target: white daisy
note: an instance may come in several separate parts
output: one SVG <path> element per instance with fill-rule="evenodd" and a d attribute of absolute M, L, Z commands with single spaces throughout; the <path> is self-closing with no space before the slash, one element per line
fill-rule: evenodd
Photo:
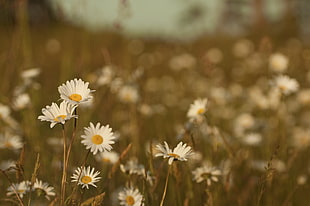
<path fill-rule="evenodd" d="M 1 149 L 8 148 L 6 149 L 11 149 L 15 150 L 20 149 L 23 147 L 23 143 L 20 137 L 21 136 L 14 135 L 8 134 L 10 133 L 6 133 L 3 135 L 4 134 L 0 134 L 0 147 Z"/>
<path fill-rule="evenodd" d="M 242 139 L 242 142 L 247 145 L 252 146 L 256 146 L 260 144 L 262 140 L 262 138 L 261 134 L 257 133 L 248 133 L 250 134 L 246 134 Z"/>
<path fill-rule="evenodd" d="M 195 119 L 199 118 L 207 111 L 206 106 L 208 101 L 207 98 L 203 98 L 205 99 L 199 99 L 195 100 L 193 104 L 191 104 L 189 109 L 187 113 L 187 117 L 191 119 Z"/>
<path fill-rule="evenodd" d="M 282 75 L 278 75 L 274 80 L 275 87 L 282 93 L 285 95 L 288 95 L 297 91 L 299 87 L 299 86 L 298 82 L 294 79 L 289 77 L 290 76 Z"/>
<path fill-rule="evenodd" d="M 84 135 L 80 136 L 84 139 L 80 142 L 83 143 L 86 147 L 86 149 L 91 149 L 91 152 L 96 156 L 97 152 L 110 151 L 112 148 L 111 144 L 113 144 L 116 142 L 112 141 L 116 138 L 115 137 L 112 131 L 112 128 L 109 127 L 109 125 L 104 126 L 100 126 L 100 123 L 96 123 L 96 128 L 93 123 L 90 123 L 90 127 L 85 127 L 84 130 Z"/>
<path fill-rule="evenodd" d="M 9 118 L 11 112 L 9 107 L 0 103 L 0 119 L 7 120 L 5 119 Z"/>
<path fill-rule="evenodd" d="M 288 65 L 289 61 L 287 57 L 284 55 L 280 53 L 273 53 L 269 58 L 269 67 L 272 71 L 280 73 L 285 72 L 283 71 L 287 70 Z"/>
<path fill-rule="evenodd" d="M 35 190 L 38 196 L 43 196 L 48 200 L 50 200 L 50 196 L 54 196 L 57 194 L 54 191 L 54 187 L 48 185 L 50 184 L 43 182 L 40 180 L 36 179 L 36 180 L 33 187 Z"/>
<path fill-rule="evenodd" d="M 20 198 L 24 198 L 23 197 L 29 190 L 29 186 L 30 182 L 28 181 L 24 181 L 19 183 L 14 183 L 9 187 L 8 187 L 7 191 L 7 196 L 15 195 L 15 192 L 13 191 L 16 191 L 20 197 Z"/>
<path fill-rule="evenodd" d="M 142 195 L 139 191 L 138 189 L 130 188 L 125 188 L 123 191 L 119 192 L 118 197 L 118 198 L 120 201 L 120 205 L 129 206 L 142 206 L 144 205 L 143 200 L 144 199 Z"/>
<path fill-rule="evenodd" d="M 139 99 L 139 95 L 138 91 L 135 87 L 127 85 L 126 85 L 122 87 L 121 87 L 118 93 L 118 96 L 120 100 L 124 103 L 136 103 Z"/>
<path fill-rule="evenodd" d="M 66 83 L 58 87 L 58 90 L 60 94 L 61 99 L 65 100 L 72 104 L 76 105 L 77 104 L 86 102 L 92 99 L 91 92 L 95 91 L 88 88 L 89 84 L 87 81 L 86 83 L 80 79 L 73 79 L 75 80 L 66 81 Z"/>
<path fill-rule="evenodd" d="M 98 171 L 95 172 L 95 169 L 88 166 L 87 168 L 83 167 L 78 167 L 75 171 L 73 175 L 71 177 L 71 182 L 78 182 L 78 185 L 82 185 L 82 188 L 87 187 L 85 188 L 89 189 L 89 185 L 91 185 L 95 187 L 97 187 L 94 183 L 98 182 L 98 181 L 102 178 L 97 176 L 101 173 Z"/>
<path fill-rule="evenodd" d="M 42 109 L 42 111 L 43 115 L 39 116 L 38 119 L 40 119 L 42 121 L 46 121 L 51 122 L 50 126 L 51 128 L 55 126 L 58 123 L 65 124 L 66 121 L 71 119 L 72 118 L 77 118 L 77 115 L 73 115 L 74 110 L 76 109 L 77 105 L 73 105 L 68 103 L 67 101 L 63 101 L 64 102 L 61 102 L 59 108 L 58 105 L 56 103 L 52 103 L 52 105 Z"/>
<path fill-rule="evenodd" d="M 102 162 L 113 164 L 115 164 L 119 159 L 119 154 L 116 152 L 112 151 L 108 152 L 109 151 L 104 151 L 102 152 L 97 154 L 96 157 L 97 161 Z"/>
<path fill-rule="evenodd" d="M 13 108 L 16 110 L 20 110 L 25 108 L 30 105 L 31 101 L 29 95 L 26 93 L 22 93 L 24 94 L 21 94 L 15 97 L 15 99 L 13 101 Z"/>
<path fill-rule="evenodd" d="M 140 175 L 144 176 L 145 174 L 145 169 L 144 165 L 138 163 L 138 160 L 135 158 L 133 158 L 128 161 L 127 161 L 125 165 L 124 164 L 120 164 L 120 169 L 123 173 L 132 174 Z"/>
<path fill-rule="evenodd" d="M 40 68 L 33 68 L 26 70 L 22 71 L 20 75 L 21 75 L 21 76 L 24 80 L 28 80 L 36 77 L 40 74 L 41 70 L 40 72 Z"/>
<path fill-rule="evenodd" d="M 4 160 L 6 161 L 2 161 L 0 164 L 0 168 L 1 170 L 5 170 L 13 172 L 16 170 L 10 170 L 10 168 L 15 168 L 16 166 L 16 162 L 13 160 Z"/>
<path fill-rule="evenodd" d="M 179 143 L 173 150 L 173 151 L 170 149 L 167 143 L 168 142 L 164 142 L 164 145 L 159 144 L 155 146 L 157 147 L 158 153 L 155 154 L 156 157 L 161 156 L 163 156 L 163 158 L 169 158 L 168 162 L 170 166 L 171 165 L 173 161 L 187 161 L 187 158 L 191 155 L 193 154 L 192 151 L 191 147 L 186 144 L 182 142 Z"/>
<path fill-rule="evenodd" d="M 204 165 L 204 166 L 196 168 L 193 172 L 192 170 L 193 177 L 194 175 L 193 179 L 198 183 L 205 181 L 206 181 L 207 185 L 210 186 L 212 182 L 218 182 L 218 176 L 222 175 L 221 174 L 221 171 L 218 169 L 212 166 L 212 165 L 208 163 Z"/>

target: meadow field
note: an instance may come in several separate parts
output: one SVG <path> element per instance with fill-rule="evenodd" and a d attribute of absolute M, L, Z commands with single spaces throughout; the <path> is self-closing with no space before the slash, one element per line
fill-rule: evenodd
<path fill-rule="evenodd" d="M 249 206 L 310 206 L 310 157 L 310 46 L 299 37 L 294 25 L 289 24 L 285 34 L 266 26 L 262 33 L 253 30 L 248 35 L 231 37 L 227 35 L 205 36 L 193 42 L 166 41 L 157 39 L 126 37 L 113 32 L 92 33 L 62 22 L 51 21 L 34 26 L 28 23 L 24 10 L 20 10 L 14 22 L 0 24 L 0 69 L 1 75 L 0 92 L 0 205 L 51 205 L 60 205 L 191 206 Z"/>

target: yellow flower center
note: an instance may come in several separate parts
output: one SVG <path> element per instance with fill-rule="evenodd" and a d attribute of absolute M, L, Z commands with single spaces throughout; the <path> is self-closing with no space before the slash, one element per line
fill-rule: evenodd
<path fill-rule="evenodd" d="M 94 135 L 92 138 L 92 142 L 97 145 L 103 144 L 102 143 L 104 140 L 102 136 L 98 135 Z"/>
<path fill-rule="evenodd" d="M 129 102 L 132 101 L 132 97 L 129 93 L 125 95 L 124 98 L 125 100 Z"/>
<path fill-rule="evenodd" d="M 72 96 L 71 94 L 69 98 L 74 101 L 79 102 L 82 100 L 82 96 L 78 94 L 72 94 Z"/>
<path fill-rule="evenodd" d="M 17 190 L 18 193 L 24 193 L 26 191 L 24 190 L 20 189 L 22 190 Z"/>
<path fill-rule="evenodd" d="M 134 205 L 135 201 L 133 197 L 132 196 L 128 196 L 127 195 L 126 200 L 127 205 Z"/>
<path fill-rule="evenodd" d="M 54 117 L 54 121 L 58 122 L 61 120 L 59 119 L 64 120 L 66 117 L 66 115 L 61 115 L 57 116 L 55 119 Z"/>
<path fill-rule="evenodd" d="M 87 184 L 91 182 L 92 180 L 93 179 L 89 176 L 84 176 L 81 178 L 81 182 L 85 184 Z"/>
<path fill-rule="evenodd" d="M 197 112 L 198 114 L 202 114 L 206 111 L 205 110 L 204 108 L 200 108 Z"/>
<path fill-rule="evenodd" d="M 10 143 L 12 142 L 5 142 L 5 144 L 4 144 L 6 148 L 10 148 L 14 146 Z"/>
<path fill-rule="evenodd" d="M 172 153 L 169 153 L 168 155 L 175 158 L 179 158 L 180 156 L 176 154 Z"/>
<path fill-rule="evenodd" d="M 281 85 L 279 86 L 280 90 L 284 91 L 288 89 L 287 88 L 286 85 Z"/>
<path fill-rule="evenodd" d="M 105 162 L 110 163 L 111 162 L 109 158 L 102 158 L 102 161 Z"/>

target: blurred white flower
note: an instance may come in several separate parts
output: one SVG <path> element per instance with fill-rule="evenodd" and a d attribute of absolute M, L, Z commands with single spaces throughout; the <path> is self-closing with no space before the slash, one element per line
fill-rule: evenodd
<path fill-rule="evenodd" d="M 212 48 L 208 50 L 204 56 L 205 59 L 206 57 L 206 60 L 214 64 L 217 64 L 221 62 L 223 58 L 223 54 L 221 50 L 218 48 Z"/>
<path fill-rule="evenodd" d="M 102 152 L 101 152 L 96 155 L 96 159 L 97 161 L 106 163 L 115 164 L 119 159 L 119 154 L 116 152 L 112 151 L 108 152 L 109 151 L 104 151 Z"/>
<path fill-rule="evenodd" d="M 22 71 L 20 75 L 21 75 L 22 79 L 25 81 L 29 81 L 34 78 L 38 76 L 40 74 L 41 70 L 40 68 L 33 68 L 26 70 Z"/>
<path fill-rule="evenodd" d="M 25 93 L 18 95 L 13 101 L 13 105 L 12 105 L 15 110 L 21 110 L 25 108 L 30 105 L 31 101 L 29 95 L 26 93 Z"/>
<path fill-rule="evenodd" d="M 239 39 L 233 46 L 232 51 L 234 55 L 235 56 L 240 58 L 244 58 L 250 55 L 251 51 L 252 53 L 254 49 L 254 46 L 252 42 L 250 40 L 246 39 Z"/>
<path fill-rule="evenodd" d="M 187 117 L 191 119 L 191 120 L 195 120 L 201 118 L 207 110 L 206 106 L 208 101 L 207 98 L 203 98 L 205 99 L 197 99 L 191 104 L 189 109 L 187 113 Z"/>
<path fill-rule="evenodd" d="M 109 66 L 104 66 L 100 71 L 97 81 L 96 80 L 97 85 L 101 86 L 105 85 L 109 85 L 112 81 L 114 77 L 115 73 L 114 75 L 113 67 Z"/>
<path fill-rule="evenodd" d="M 5 119 L 9 118 L 11 111 L 9 107 L 0 103 L 0 118 L 4 120 L 7 120 Z"/>
<path fill-rule="evenodd" d="M 278 73 L 282 73 L 286 71 L 287 70 L 289 61 L 287 57 L 284 55 L 280 53 L 273 53 L 269 58 L 269 68 L 273 71 Z"/>
<path fill-rule="evenodd" d="M 262 138 L 261 134 L 257 133 L 248 133 L 250 134 L 246 134 L 243 138 L 242 136 L 242 142 L 247 145 L 252 146 L 256 146 L 260 144 L 262 140 Z"/>
<path fill-rule="evenodd" d="M 126 103 L 136 103 L 139 99 L 139 94 L 137 88 L 132 86 L 126 85 L 122 87 L 121 87 L 118 93 L 118 96 L 121 101 L 121 102 Z"/>
<path fill-rule="evenodd" d="M 294 79 L 289 77 L 289 76 L 284 75 L 280 75 L 276 77 L 275 76 L 274 82 L 275 88 L 277 88 L 282 94 L 287 95 L 288 95 L 297 91 L 299 87 L 299 86 L 298 82 Z"/>
<path fill-rule="evenodd" d="M 23 147 L 23 143 L 20 136 L 14 135 L 8 134 L 10 133 L 6 133 L 3 135 L 4 134 L 0 134 L 0 148 L 3 149 L 8 149 L 17 150 L 22 148 Z"/>
<path fill-rule="evenodd" d="M 196 168 L 193 172 L 192 170 L 193 177 L 194 175 L 193 179 L 198 183 L 205 181 L 206 181 L 207 185 L 210 186 L 211 186 L 212 182 L 217 182 L 219 181 L 218 176 L 219 176 L 223 173 L 220 170 L 215 167 L 213 167 L 210 163 L 206 163 L 201 167 Z"/>
<path fill-rule="evenodd" d="M 194 67 L 196 64 L 196 60 L 192 55 L 188 53 L 183 53 L 185 54 L 182 54 L 172 57 L 169 63 L 170 68 L 175 71 L 179 71 L 183 69 L 186 69 Z"/>

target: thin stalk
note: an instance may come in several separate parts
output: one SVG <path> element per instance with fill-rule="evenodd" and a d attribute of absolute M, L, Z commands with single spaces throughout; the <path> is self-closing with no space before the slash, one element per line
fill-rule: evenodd
<path fill-rule="evenodd" d="M 214 205 L 213 202 L 213 198 L 211 193 L 208 187 L 208 185 L 207 185 L 205 190 L 207 197 L 207 202 L 206 202 L 208 206 L 213 206 Z"/>
<path fill-rule="evenodd" d="M 171 168 L 170 164 L 169 166 L 166 178 L 164 191 L 162 197 L 161 201 L 160 206 L 163 206 L 165 197 L 166 195 L 168 183 L 169 175 Z"/>
<path fill-rule="evenodd" d="M 68 165 L 69 158 L 71 151 L 74 140 L 76 135 L 77 125 L 77 118 L 74 118 L 74 126 L 71 139 L 70 141 L 70 145 L 69 143 L 66 159 L 66 164 Z M 74 111 L 74 115 L 77 115 L 77 107 Z"/>
<path fill-rule="evenodd" d="M 64 204 L 65 195 L 66 183 L 66 174 L 67 166 L 66 162 L 67 158 L 66 159 L 67 155 L 67 151 L 66 153 L 67 145 L 66 140 L 65 129 L 64 124 L 62 124 L 62 128 L 63 142 L 63 170 L 62 175 L 61 188 L 60 205 L 63 206 Z"/>

